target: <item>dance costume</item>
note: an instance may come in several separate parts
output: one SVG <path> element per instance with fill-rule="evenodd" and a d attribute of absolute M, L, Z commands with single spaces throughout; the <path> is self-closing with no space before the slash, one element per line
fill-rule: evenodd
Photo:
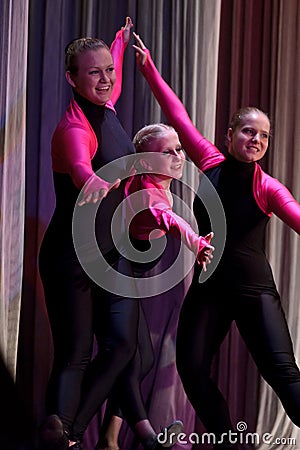
<path fill-rule="evenodd" d="M 177 340 L 177 362 L 178 370 L 187 394 L 199 417 L 209 432 L 213 432 L 218 436 L 229 431 L 232 427 L 226 402 L 210 375 L 212 359 L 229 330 L 232 321 L 235 320 L 237 326 L 262 375 L 276 392 L 290 418 L 296 425 L 300 426 L 300 373 L 295 361 L 290 335 L 270 267 L 264 251 L 264 241 L 265 229 L 270 217 L 274 213 L 300 235 L 300 206 L 288 190 L 277 180 L 266 174 L 256 162 L 246 163 L 237 161 L 230 155 L 226 158 L 219 150 L 202 136 L 192 123 L 183 105 L 175 94 L 159 74 L 147 50 L 148 55 L 145 65 L 140 67 L 169 122 L 177 130 L 181 142 L 190 158 L 205 174 L 215 187 L 220 197 L 224 208 L 227 224 L 227 239 L 221 261 L 212 276 L 202 284 L 198 284 L 199 270 L 195 265 L 195 274 L 180 315 Z M 196 197 L 194 203 L 194 210 L 201 234 L 211 230 L 201 201 Z"/>
<path fill-rule="evenodd" d="M 162 186 L 152 178 L 150 174 L 145 173 L 140 175 L 135 175 L 130 178 L 125 186 L 126 208 L 129 217 L 133 217 L 129 225 L 129 230 L 130 234 L 134 239 L 142 241 L 149 239 L 149 235 L 156 239 L 168 233 L 178 239 L 182 239 L 185 244 L 197 257 L 209 243 L 201 236 L 199 236 L 185 220 L 172 211 L 172 206 L 171 202 Z M 130 195 L 139 192 L 138 197 Z M 155 238 L 152 232 L 155 230 Z"/>
<path fill-rule="evenodd" d="M 43 283 L 46 302 L 54 344 L 54 359 L 52 372 L 47 391 L 47 414 L 58 414 L 72 439 L 82 439 L 83 434 L 91 419 L 108 396 L 119 375 L 125 368 L 136 353 L 139 318 L 142 313 L 139 302 L 135 299 L 119 297 L 103 290 L 89 279 L 78 260 L 75 251 L 72 236 L 72 220 L 74 207 L 81 188 L 89 186 L 90 180 L 96 177 L 95 172 L 109 162 L 123 156 L 133 154 L 135 150 L 128 136 L 117 119 L 111 102 L 103 107 L 92 103 L 75 93 L 66 112 L 54 132 L 52 143 L 52 153 L 53 173 L 56 202 L 55 210 L 44 237 L 40 252 L 40 272 Z M 119 255 L 114 246 L 110 233 L 111 217 L 115 208 L 124 197 L 124 185 L 111 192 L 101 203 L 97 213 L 95 230 L 98 243 L 102 252 L 114 268 L 131 275 L 131 265 Z M 118 35 L 115 49 L 122 57 L 124 45 L 122 30 Z M 90 364 L 94 333 L 98 342 L 98 353 Z M 119 164 L 111 178 L 122 177 L 126 168 Z M 88 204 L 81 207 L 82 211 L 99 206 Z"/>
<path fill-rule="evenodd" d="M 167 234 L 178 240 L 182 239 L 184 243 L 197 257 L 209 243 L 202 236 L 198 236 L 187 222 L 172 211 L 172 206 L 166 192 L 160 184 L 154 181 L 150 174 L 145 174 L 130 176 L 125 185 L 125 203 L 126 219 L 130 237 L 135 248 L 141 252 L 149 248 L 149 238 L 151 233 L 151 239 L 160 239 L 163 235 Z M 143 405 L 141 392 L 137 388 L 152 366 L 153 359 L 152 350 L 144 333 L 139 334 L 137 353 L 123 374 L 110 399 L 105 417 L 105 423 L 108 423 L 112 415 L 123 417 L 123 413 L 131 426 L 148 418 Z M 135 277 L 143 277 L 155 266 L 161 261 L 159 257 L 148 263 L 133 263 L 132 267 Z M 132 394 L 128 397 L 128 401 L 124 402 L 120 412 L 118 407 L 120 392 L 124 391 L 126 385 L 131 387 Z M 170 265 L 174 261 L 167 261 Z M 141 320 L 145 319 L 141 315 Z"/>

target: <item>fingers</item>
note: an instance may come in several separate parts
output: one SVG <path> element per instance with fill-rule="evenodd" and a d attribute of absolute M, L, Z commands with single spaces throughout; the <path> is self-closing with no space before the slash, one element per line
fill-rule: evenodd
<path fill-rule="evenodd" d="M 104 187 L 91 193 L 85 194 L 82 199 L 82 200 L 78 202 L 78 206 L 82 206 L 89 203 L 97 203 L 107 196 L 108 192 L 119 187 L 121 180 L 118 178 L 113 182 L 109 184 L 107 182 L 107 187 Z"/>
<path fill-rule="evenodd" d="M 121 181 L 119 178 L 117 179 L 109 185 L 108 189 L 109 191 L 115 189 L 117 189 L 119 186 L 121 182 Z"/>
<path fill-rule="evenodd" d="M 214 247 L 210 246 L 211 247 L 207 247 L 203 253 L 203 255 L 205 259 L 205 260 L 210 262 L 213 258 L 213 251 L 215 250 Z"/>
<path fill-rule="evenodd" d="M 139 46 L 143 51 L 146 47 L 143 42 L 139 35 L 134 32 L 133 31 L 133 35 L 136 41 L 138 46 Z"/>
<path fill-rule="evenodd" d="M 212 242 L 211 241 L 214 236 L 214 234 L 215 233 L 212 232 L 208 233 L 205 237 L 205 238 L 208 242 Z"/>
<path fill-rule="evenodd" d="M 122 28 L 124 32 L 124 43 L 127 45 L 130 38 L 130 31 L 133 26 L 133 25 L 132 21 L 130 17 L 126 17 L 126 23 L 124 27 L 122 27 Z"/>
<path fill-rule="evenodd" d="M 200 264 L 204 272 L 208 271 L 207 270 L 207 265 L 211 263 L 211 259 L 213 258 L 208 257 L 204 257 L 200 262 Z"/>
<path fill-rule="evenodd" d="M 140 61 L 141 65 L 144 65 L 146 61 L 147 57 L 147 56 L 146 52 L 139 47 L 134 45 L 133 44 L 133 48 L 137 51 L 136 52 L 140 58 Z"/>
<path fill-rule="evenodd" d="M 108 190 L 103 188 L 98 191 L 94 192 L 92 195 L 92 202 L 95 203 L 99 202 L 100 201 L 107 196 Z"/>
<path fill-rule="evenodd" d="M 128 16 L 127 15 L 125 22 L 125 26 L 122 26 L 121 29 L 125 30 L 125 29 L 129 30 L 133 27 L 133 23 L 131 18 Z"/>
<path fill-rule="evenodd" d="M 83 199 L 82 200 L 78 202 L 78 206 L 82 206 L 90 202 L 92 197 L 92 194 L 87 195 L 89 196 L 83 197 Z"/>
<path fill-rule="evenodd" d="M 79 203 L 78 201 L 78 206 L 82 206 L 89 203 L 94 203 L 94 204 L 100 201 L 107 196 L 108 190 L 104 188 L 103 188 L 98 191 L 94 191 L 94 192 L 87 195 L 83 197 L 83 198 Z"/>
<path fill-rule="evenodd" d="M 126 19 L 125 29 L 127 27 L 131 28 L 133 27 L 133 23 L 131 17 L 127 16 Z"/>
<path fill-rule="evenodd" d="M 209 245 L 205 247 L 204 252 L 203 250 L 198 261 L 202 268 L 205 273 L 207 270 L 207 265 L 210 264 L 213 258 L 213 251 L 215 250 L 213 246 Z M 206 238 L 207 240 L 207 236 L 208 236 L 207 234 Z"/>

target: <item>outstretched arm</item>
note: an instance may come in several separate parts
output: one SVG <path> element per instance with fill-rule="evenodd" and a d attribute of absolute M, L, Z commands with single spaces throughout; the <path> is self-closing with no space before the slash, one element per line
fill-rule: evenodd
<path fill-rule="evenodd" d="M 212 232 L 204 237 L 198 235 L 186 221 L 180 216 L 179 216 L 170 209 L 162 210 L 156 208 L 151 210 L 152 214 L 156 217 L 158 225 L 162 230 L 182 239 L 184 243 L 196 256 L 197 261 L 203 268 L 206 272 L 206 265 L 210 263 L 213 256 L 213 252 L 214 248 L 211 244 L 211 240 L 213 236 Z"/>
<path fill-rule="evenodd" d="M 262 188 L 261 193 L 262 198 L 261 203 L 264 202 L 267 206 L 265 211 L 276 214 L 281 220 L 296 232 L 300 235 L 300 203 L 296 200 L 288 189 L 276 179 L 269 176 L 265 176 L 265 181 Z"/>
<path fill-rule="evenodd" d="M 224 160 L 224 156 L 214 145 L 201 135 L 192 122 L 184 106 L 177 96 L 174 92 L 161 76 L 152 60 L 149 50 L 145 46 L 143 42 L 137 34 L 133 33 L 137 44 L 133 46 L 136 50 L 138 67 L 146 79 L 152 91 L 160 105 L 168 121 L 176 130 L 179 135 L 180 140 L 189 157 L 190 157 L 200 170 L 206 170 L 217 165 Z"/>

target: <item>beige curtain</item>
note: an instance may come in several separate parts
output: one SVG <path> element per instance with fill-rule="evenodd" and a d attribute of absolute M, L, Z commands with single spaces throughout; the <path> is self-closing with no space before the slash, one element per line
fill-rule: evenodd
<path fill-rule="evenodd" d="M 0 347 L 3 359 L 12 376 L 15 377 L 16 366 L 22 280 L 24 225 L 25 156 L 25 119 L 26 83 L 28 1 L 5 0 L 0 3 L 0 29 L 1 73 L 0 94 L 1 112 L 0 145 L 0 185 L 1 189 L 0 206 L 0 249 L 1 253 L 0 268 Z"/>
<path fill-rule="evenodd" d="M 166 34 L 156 32 L 165 29 L 164 14 L 164 2 L 151 2 L 151 21 L 146 13 L 148 5 L 145 4 L 145 14 L 140 16 L 145 18 L 140 25 L 142 30 L 147 30 L 150 22 L 156 24 L 151 35 L 151 41 L 146 43 L 150 49 L 157 68 L 180 98 L 188 111 L 192 120 L 200 131 L 210 140 L 214 142 L 217 99 L 218 58 L 221 4 L 221 0 L 174 0 L 169 11 L 169 19 L 170 35 L 167 40 Z M 160 107 L 153 96 L 151 98 L 150 123 L 159 122 L 163 119 Z M 197 189 L 199 179 L 196 170 L 190 170 L 188 165 L 187 170 L 191 188 Z M 173 69 L 167 78 L 163 70 L 166 62 Z M 171 48 L 165 48 L 163 43 L 168 40 Z M 192 195 L 188 200 L 191 207 L 194 196 Z M 145 89 L 150 89 L 144 85 Z M 178 213 L 183 213 L 179 209 Z"/>
<path fill-rule="evenodd" d="M 171 43 L 170 54 L 163 53 L 164 33 L 159 33 L 155 30 L 164 30 L 163 2 L 154 2 L 151 12 L 152 18 L 156 25 L 151 41 L 147 44 L 152 51 L 152 55 L 160 72 L 163 73 L 163 63 L 166 58 L 173 68 L 168 81 L 185 105 L 192 119 L 201 132 L 209 139 L 213 141 L 215 134 L 215 122 L 216 106 L 219 34 L 221 6 L 221 0 L 174 0 L 171 4 L 171 10 L 169 11 L 171 36 L 169 38 Z M 152 121 L 159 121 L 161 117 L 161 110 L 156 100 L 152 96 Z M 209 102 L 205 100 L 209 92 Z M 148 28 L 144 23 L 141 28 Z M 145 16 L 148 23 L 150 17 Z"/>
<path fill-rule="evenodd" d="M 275 101 L 273 107 L 273 111 L 275 127 L 273 131 L 274 138 L 270 158 L 270 173 L 286 185 L 292 192 L 298 201 L 300 201 L 300 179 L 299 175 L 300 159 L 299 144 L 300 132 L 300 0 L 281 0 L 280 5 L 278 33 L 278 52 L 276 56 L 275 79 Z M 298 364 L 300 364 L 300 330 L 299 326 L 300 298 L 300 240 L 298 235 L 287 228 L 278 218 L 272 218 L 268 243 L 268 253 L 287 318 L 294 345 L 295 354 Z M 275 447 L 279 450 L 300 449 L 300 431 L 288 418 L 273 391 L 262 380 L 261 391 L 261 397 L 258 421 L 258 431 L 261 435 L 267 432 L 281 439 L 281 444 Z M 268 449 L 270 445 L 261 445 L 260 449 Z M 291 437 L 294 441 L 288 441 Z"/>

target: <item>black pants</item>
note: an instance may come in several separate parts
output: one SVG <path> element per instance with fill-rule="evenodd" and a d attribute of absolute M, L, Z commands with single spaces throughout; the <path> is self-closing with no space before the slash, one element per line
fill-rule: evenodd
<path fill-rule="evenodd" d="M 136 299 L 119 297 L 105 291 L 91 282 L 76 259 L 54 265 L 49 259 L 42 258 L 40 268 L 44 289 L 46 302 L 54 344 L 54 358 L 53 367 L 46 395 L 47 414 L 55 413 L 59 415 L 64 425 L 71 433 L 72 438 L 81 439 L 86 428 L 94 415 L 108 396 L 121 373 L 136 354 L 138 329 L 140 310 L 140 302 Z M 117 266 L 122 265 L 121 271 L 130 273 L 130 266 L 124 267 L 127 261 L 121 258 L 116 264 L 116 270 L 120 270 Z M 95 358 L 91 362 L 94 334 L 97 338 L 98 344 L 98 352 Z"/>
<path fill-rule="evenodd" d="M 187 295 L 180 315 L 177 340 L 177 367 L 186 392 L 198 416 L 208 431 L 220 435 L 229 431 L 232 427 L 226 402 L 218 388 L 210 376 L 210 372 L 213 356 L 219 348 L 234 320 L 261 374 L 278 395 L 288 415 L 296 425 L 300 427 L 300 374 L 294 357 L 291 339 L 282 307 L 278 296 L 266 293 L 256 294 L 235 294 L 216 283 L 206 283 L 199 285 L 195 277 Z"/>
<path fill-rule="evenodd" d="M 112 394 L 108 400 L 103 421 L 103 428 L 106 429 L 113 415 L 123 418 L 125 417 L 129 425 L 133 427 L 137 423 L 148 418 L 141 389 L 141 382 L 152 368 L 154 361 L 154 356 L 151 338 L 148 325 L 141 306 L 139 319 L 138 338 L 138 343 L 135 355 L 120 376 Z"/>

